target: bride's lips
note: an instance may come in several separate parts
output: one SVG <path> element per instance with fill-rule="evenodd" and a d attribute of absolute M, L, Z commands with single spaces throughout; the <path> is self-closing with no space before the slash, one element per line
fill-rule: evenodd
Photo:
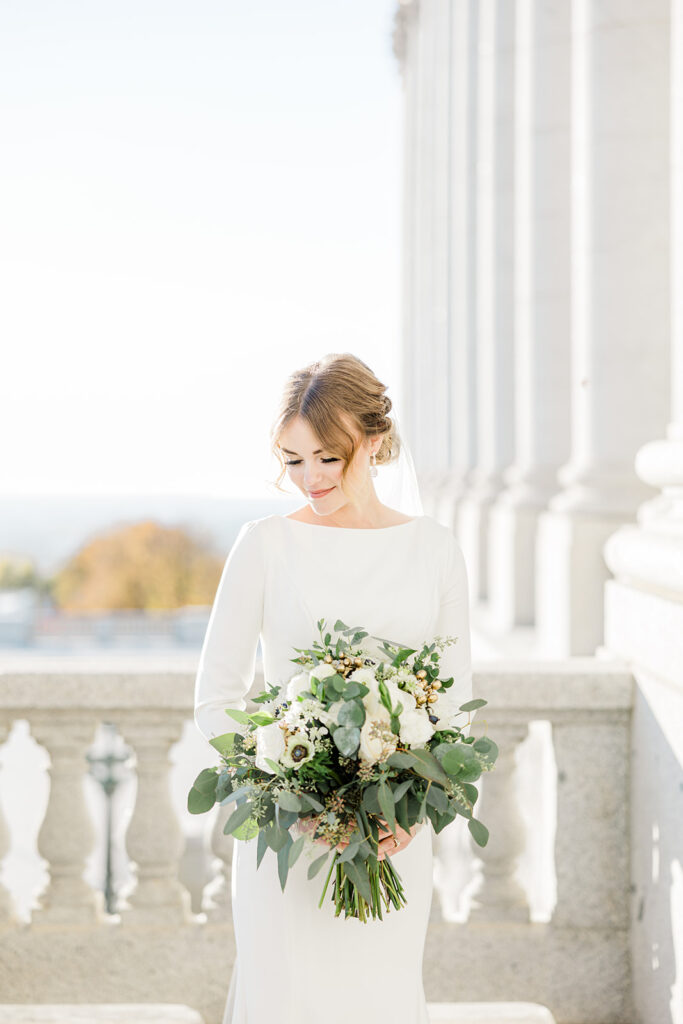
<path fill-rule="evenodd" d="M 318 498 L 323 496 L 330 492 L 335 487 L 332 487 L 325 490 L 321 491 L 314 492 L 314 491 L 309 492 L 310 497 L 314 498 Z"/>

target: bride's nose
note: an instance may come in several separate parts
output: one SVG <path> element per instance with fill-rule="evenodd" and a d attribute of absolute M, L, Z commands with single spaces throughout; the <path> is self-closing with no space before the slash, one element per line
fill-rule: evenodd
<path fill-rule="evenodd" d="M 314 491 L 321 488 L 324 483 L 324 479 L 319 471 L 319 467 L 313 467 L 308 470 L 304 469 L 304 486 L 310 491 Z"/>

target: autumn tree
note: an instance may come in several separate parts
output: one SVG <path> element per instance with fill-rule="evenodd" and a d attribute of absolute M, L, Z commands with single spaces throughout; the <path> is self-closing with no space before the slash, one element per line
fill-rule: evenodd
<path fill-rule="evenodd" d="M 183 528 L 165 526 L 150 520 L 118 527 L 91 539 L 53 576 L 51 590 L 54 601 L 63 610 L 82 612 L 122 609 L 142 609 L 151 610 L 172 609 L 188 605 L 207 605 L 212 603 L 220 577 L 223 561 L 203 542 L 198 540 Z"/>
<path fill-rule="evenodd" d="M 14 555 L 1 555 L 0 560 L 0 589 L 14 589 L 30 587 L 39 589 L 42 581 L 33 560 L 25 557 Z"/>

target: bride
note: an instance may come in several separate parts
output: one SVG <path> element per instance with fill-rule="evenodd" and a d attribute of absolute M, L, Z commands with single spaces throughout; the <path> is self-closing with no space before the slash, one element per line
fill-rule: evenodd
<path fill-rule="evenodd" d="M 363 626 L 371 635 L 417 648 L 435 636 L 457 635 L 458 642 L 442 651 L 442 676 L 455 678 L 449 693 L 451 714 L 472 695 L 467 575 L 462 551 L 450 529 L 423 514 L 410 455 L 398 434 L 386 388 L 363 361 L 348 353 L 331 354 L 289 376 L 271 434 L 273 449 L 281 465 L 278 486 L 286 472 L 306 502 L 290 515 L 268 515 L 243 525 L 225 563 L 200 656 L 195 689 L 195 723 L 207 740 L 231 730 L 225 708 L 244 708 L 253 681 L 259 638 L 265 683 L 284 683 L 296 672 L 294 647 L 308 648 L 317 634 L 317 620 Z M 234 842 L 232 869 L 232 912 L 237 951 L 222 1024 L 378 1024 L 429 1024 L 422 977 L 423 954 L 432 897 L 432 833 L 429 823 L 393 835 L 386 829 L 378 856 L 391 856 L 403 882 L 408 905 L 369 922 L 334 916 L 334 906 L 328 898 L 319 909 L 320 880 L 307 878 L 308 863 L 302 855 L 291 868 L 284 893 L 279 884 L 276 855 L 269 848 L 257 870 L 256 839 Z M 394 480 L 382 492 L 393 496 L 393 504 L 380 501 L 381 475 L 394 470 Z"/>

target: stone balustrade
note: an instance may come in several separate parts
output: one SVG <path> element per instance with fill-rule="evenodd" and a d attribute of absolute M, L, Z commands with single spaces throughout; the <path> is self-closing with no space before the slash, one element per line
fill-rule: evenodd
<path fill-rule="evenodd" d="M 192 913 L 189 894 L 177 876 L 185 838 L 169 794 L 170 754 L 192 714 L 194 671 L 187 658 L 126 659 L 102 655 L 91 659 L 35 659 L 6 665 L 0 679 L 0 748 L 17 720 L 27 720 L 34 740 L 49 753 L 50 793 L 37 843 L 50 875 L 28 922 L 17 917 L 8 888 L 0 887 L 0 999 L 7 1003 L 181 1003 L 197 1009 L 208 1024 L 220 1023 L 235 953 L 230 912 L 231 839 L 221 832 L 228 808 L 214 808 L 208 854 L 214 875 L 205 886 L 201 913 Z M 630 735 L 634 682 L 626 665 L 618 661 L 576 658 L 550 662 L 495 662 L 475 667 L 474 693 L 489 703 L 475 715 L 472 733 L 491 735 L 501 750 L 495 770 L 482 776 L 477 815 L 491 831 L 488 845 L 480 849 L 471 840 L 464 819 L 458 819 L 435 839 L 435 893 L 425 953 L 425 988 L 433 1002 L 526 1001 L 549 1007 L 558 1024 L 632 1024 L 629 942 L 630 866 L 629 859 Z M 136 757 L 137 791 L 125 841 L 135 880 L 114 914 L 106 912 L 102 894 L 82 877 L 95 835 L 84 792 L 88 750 L 100 722 L 114 723 Z M 0 773 L 0 864 L 13 840 L 2 815 L 2 777 Z M 216 759 L 207 743 L 207 764 Z"/>

